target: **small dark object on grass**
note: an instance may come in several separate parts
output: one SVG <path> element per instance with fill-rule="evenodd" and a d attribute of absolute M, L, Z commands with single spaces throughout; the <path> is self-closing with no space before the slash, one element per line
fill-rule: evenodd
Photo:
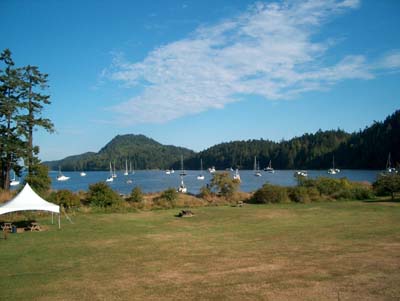
<path fill-rule="evenodd" d="M 181 212 L 176 216 L 179 217 L 192 217 L 194 215 L 192 211 L 190 210 L 181 210 Z"/>

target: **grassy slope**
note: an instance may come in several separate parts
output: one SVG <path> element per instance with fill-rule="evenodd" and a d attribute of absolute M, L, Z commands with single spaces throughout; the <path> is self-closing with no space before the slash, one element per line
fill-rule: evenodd
<path fill-rule="evenodd" d="M 173 217 L 179 210 L 165 210 L 127 214 L 92 214 L 75 216 L 73 225 L 64 221 L 63 229 L 59 231 L 52 227 L 46 232 L 10 235 L 8 240 L 0 239 L 0 300 L 127 300 L 149 298 L 155 300 L 200 299 L 217 300 L 226 299 L 249 300 L 267 299 L 276 300 L 296 299 L 315 300 L 368 300 L 400 298 L 400 203 L 384 203 L 340 202 L 336 203 L 316 203 L 309 205 L 281 205 L 233 207 L 211 207 L 194 209 L 196 217 L 180 219 Z"/>

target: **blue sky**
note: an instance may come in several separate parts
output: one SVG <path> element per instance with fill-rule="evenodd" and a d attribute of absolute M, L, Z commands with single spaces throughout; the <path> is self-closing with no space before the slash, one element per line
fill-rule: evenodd
<path fill-rule="evenodd" d="M 0 5 L 0 49 L 9 48 L 17 65 L 35 65 L 48 74 L 52 104 L 44 113 L 55 122 L 57 133 L 52 135 L 38 130 L 34 142 L 40 146 L 42 160 L 51 160 L 88 151 L 97 151 L 117 134 L 144 134 L 162 143 L 183 146 L 199 151 L 221 142 L 263 138 L 277 141 L 315 131 L 340 128 L 350 132 L 359 130 L 377 120 L 382 120 L 400 107 L 400 34 L 400 0 L 253 1 L 226 0 L 212 1 L 101 1 L 1 0 Z"/>

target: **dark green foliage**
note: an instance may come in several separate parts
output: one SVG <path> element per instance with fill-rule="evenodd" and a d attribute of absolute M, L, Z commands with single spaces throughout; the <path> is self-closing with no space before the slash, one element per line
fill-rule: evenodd
<path fill-rule="evenodd" d="M 166 200 L 170 202 L 175 201 L 178 197 L 178 193 L 175 188 L 170 188 L 164 191 L 163 191 L 160 197 L 162 199 Z"/>
<path fill-rule="evenodd" d="M 60 190 L 51 193 L 48 199 L 49 201 L 57 204 L 67 209 L 72 209 L 70 208 L 78 207 L 81 205 L 79 196 L 68 190 Z"/>
<path fill-rule="evenodd" d="M 50 120 L 43 117 L 42 114 L 44 106 L 50 104 L 49 96 L 42 94 L 43 90 L 47 88 L 47 75 L 40 72 L 38 68 L 34 66 L 16 67 L 11 57 L 11 50 L 5 49 L 0 55 L 0 64 L 2 64 L 0 71 L 0 181 L 0 185 L 5 189 L 9 189 L 10 174 L 11 168 L 20 176 L 21 165 L 19 166 L 20 159 L 23 159 L 31 177 L 36 173 L 35 169 L 39 162 L 38 156 L 39 148 L 33 144 L 33 131 L 39 127 L 49 131 L 53 131 L 53 126 Z"/>
<path fill-rule="evenodd" d="M 51 179 L 48 174 L 48 167 L 42 164 L 37 164 L 32 167 L 32 172 L 25 177 L 25 182 L 29 184 L 33 190 L 41 196 L 44 197 L 47 195 L 51 187 Z"/>
<path fill-rule="evenodd" d="M 106 208 L 106 207 L 117 206 L 122 202 L 122 200 L 118 194 L 113 190 L 105 183 L 101 182 L 90 185 L 86 200 L 90 205 L 97 207 Z"/>
<path fill-rule="evenodd" d="M 229 197 L 233 196 L 236 191 L 238 190 L 240 183 L 239 181 L 232 179 L 232 178 L 229 173 L 225 172 L 220 173 L 220 172 L 212 174 L 214 175 L 210 183 L 210 186 L 211 190 L 215 190 L 216 191 L 218 195 L 225 197 Z"/>
<path fill-rule="evenodd" d="M 133 202 L 142 202 L 143 200 L 143 193 L 140 187 L 136 186 L 131 192 L 130 197 L 129 196 L 128 201 Z"/>
<path fill-rule="evenodd" d="M 394 199 L 395 193 L 399 193 L 400 191 L 400 175 L 398 174 L 385 174 L 378 177 L 377 181 L 373 183 L 373 187 L 375 192 L 379 195 L 390 195 L 393 201 Z"/>
<path fill-rule="evenodd" d="M 289 201 L 287 189 L 286 187 L 279 186 L 266 183 L 260 189 L 255 192 L 251 200 L 250 201 L 251 203 L 260 204 L 277 203 L 281 203 L 288 202 Z"/>
<path fill-rule="evenodd" d="M 63 170 L 109 170 L 109 162 L 115 163 L 116 169 L 119 170 L 125 169 L 125 160 L 131 163 L 133 169 L 168 169 L 172 167 L 176 169 L 180 168 L 180 156 L 182 155 L 186 158 L 193 156 L 194 152 L 184 148 L 160 144 L 154 140 L 142 135 L 118 135 L 97 153 L 90 152 L 80 155 L 71 156 L 59 161 L 45 162 L 53 170 L 58 169 L 58 166 L 62 166 Z"/>
<path fill-rule="evenodd" d="M 115 161 L 117 169 L 124 169 L 125 160 L 131 160 L 136 169 L 171 168 L 180 169 L 180 155 L 185 156 L 184 165 L 186 169 L 199 169 L 199 163 L 201 157 L 205 168 L 214 166 L 218 169 L 224 169 L 230 167 L 242 169 L 252 169 L 255 155 L 260 162 L 260 167 L 265 168 L 271 159 L 274 169 L 327 169 L 331 167 L 333 155 L 335 158 L 335 166 L 339 168 L 351 168 L 356 169 L 365 168 L 384 169 L 388 154 L 391 153 L 393 166 L 399 166 L 400 160 L 400 111 L 396 111 L 383 122 L 376 122 L 371 126 L 357 133 L 350 134 L 341 130 L 319 131 L 313 134 L 305 134 L 287 141 L 275 142 L 262 139 L 258 140 L 236 141 L 215 145 L 197 154 L 187 149 L 163 145 L 142 135 L 124 135 L 116 137 L 97 153 L 86 153 L 81 155 L 68 157 L 60 161 L 47 162 L 51 169 L 57 169 L 60 164 L 64 170 L 108 170 L 110 161 Z"/>

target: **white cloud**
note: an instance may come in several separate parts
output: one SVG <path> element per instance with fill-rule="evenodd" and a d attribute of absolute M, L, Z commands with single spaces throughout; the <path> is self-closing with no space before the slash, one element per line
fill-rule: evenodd
<path fill-rule="evenodd" d="M 121 115 L 117 119 L 127 124 L 146 122 L 160 123 L 187 115 L 197 113 L 216 108 L 222 108 L 227 104 L 240 100 L 239 95 L 259 95 L 269 100 L 275 100 L 291 98 L 307 91 L 322 90 L 340 81 L 348 79 L 370 79 L 374 76 L 363 55 L 349 55 L 338 60 L 336 64 L 328 66 L 324 62 L 324 55 L 331 46 L 330 41 L 314 41 L 313 37 L 319 27 L 336 15 L 359 6 L 359 0 L 324 0 L 308 0 L 265 4 L 258 2 L 241 15 L 212 26 L 200 26 L 190 37 L 164 45 L 154 50 L 141 62 L 130 63 L 117 56 L 114 60 L 112 68 L 108 71 L 109 77 L 122 82 L 129 86 L 144 86 L 143 93 L 111 109 Z M 393 54 L 383 59 L 379 66 L 386 67 L 399 67 L 399 54 Z"/>

